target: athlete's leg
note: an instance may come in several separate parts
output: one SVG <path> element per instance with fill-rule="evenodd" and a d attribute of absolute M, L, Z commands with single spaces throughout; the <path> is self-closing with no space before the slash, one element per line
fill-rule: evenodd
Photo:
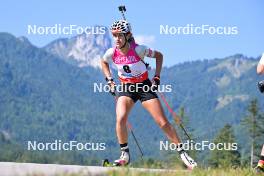
<path fill-rule="evenodd" d="M 117 101 L 116 108 L 116 131 L 119 144 L 122 144 L 127 143 L 128 138 L 128 134 L 126 125 L 128 117 L 128 115 L 134 104 L 134 102 L 130 97 L 124 96 L 120 96 Z"/>
<path fill-rule="evenodd" d="M 130 157 L 128 143 L 128 134 L 126 124 L 127 124 L 128 114 L 132 108 L 134 104 L 134 102 L 132 99 L 132 98 L 125 96 L 120 96 L 117 101 L 116 110 L 116 116 L 117 114 L 116 121 L 116 130 L 118 141 L 120 145 L 121 154 L 119 158 L 120 159 L 115 160 L 113 164 L 115 166 L 123 166 L 129 164 L 130 160 Z"/>
<path fill-rule="evenodd" d="M 170 141 L 176 144 L 178 144 L 181 142 L 178 136 L 174 127 L 170 124 L 165 115 L 162 107 L 160 102 L 158 98 L 154 98 L 154 99 L 147 100 L 142 102 L 143 107 L 148 111 L 162 130 L 163 130 Z"/>
<path fill-rule="evenodd" d="M 177 135 L 176 131 L 174 128 L 168 121 L 164 114 L 162 107 L 158 98 L 154 98 L 142 102 L 143 107 L 148 111 L 149 111 L 152 116 L 156 122 L 160 127 L 164 131 L 168 138 L 171 142 L 176 144 L 177 146 L 177 150 L 179 153 L 182 160 L 189 169 L 192 169 L 197 166 L 197 163 L 185 152 L 183 148 L 180 140 L 178 136 Z"/>

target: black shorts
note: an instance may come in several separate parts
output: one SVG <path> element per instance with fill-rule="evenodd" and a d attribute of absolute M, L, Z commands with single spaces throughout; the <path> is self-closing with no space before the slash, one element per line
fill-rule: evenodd
<path fill-rule="evenodd" d="M 139 99 L 142 102 L 148 100 L 156 98 L 158 98 L 158 97 L 155 91 L 152 91 L 151 88 L 152 82 L 148 79 L 140 83 L 136 83 L 134 84 L 130 83 L 122 84 L 121 88 L 123 89 L 117 91 L 118 97 L 124 96 L 129 97 L 134 101 L 135 104 Z"/>

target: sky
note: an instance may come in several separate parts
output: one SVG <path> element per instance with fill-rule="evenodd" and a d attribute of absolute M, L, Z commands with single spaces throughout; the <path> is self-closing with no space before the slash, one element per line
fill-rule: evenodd
<path fill-rule="evenodd" d="M 220 58 L 240 53 L 250 57 L 259 57 L 264 51 L 264 0 L 196 0 L 182 0 L 144 1 L 128 0 L 124 1 L 118 0 L 99 0 L 95 1 L 83 0 L 68 1 L 54 0 L 37 1 L 29 0 L 21 1 L 10 0 L 1 2 L 0 11 L 0 32 L 8 32 L 18 37 L 23 36 L 27 37 L 32 44 L 41 47 L 56 39 L 64 37 L 70 37 L 73 35 L 51 35 L 28 34 L 28 25 L 49 26 L 53 26 L 58 23 L 64 26 L 74 25 L 83 26 L 90 26 L 101 25 L 109 27 L 114 20 L 121 19 L 121 15 L 117 7 L 120 5 L 125 5 L 127 10 L 126 15 L 127 20 L 131 23 L 133 34 L 139 44 L 144 44 L 154 49 L 162 52 L 164 56 L 164 65 L 169 66 L 187 61 L 207 59 Z M 188 25 L 193 26 L 192 30 L 197 29 L 197 33 L 191 32 L 187 30 Z M 203 26 L 204 34 L 200 34 Z M 165 32 L 166 25 L 169 29 Z"/>

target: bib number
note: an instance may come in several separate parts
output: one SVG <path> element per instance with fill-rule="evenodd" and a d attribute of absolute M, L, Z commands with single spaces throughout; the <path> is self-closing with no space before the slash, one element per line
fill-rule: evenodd
<path fill-rule="evenodd" d="M 123 68 L 123 70 L 127 73 L 131 73 L 131 71 L 128 65 L 124 65 Z"/>

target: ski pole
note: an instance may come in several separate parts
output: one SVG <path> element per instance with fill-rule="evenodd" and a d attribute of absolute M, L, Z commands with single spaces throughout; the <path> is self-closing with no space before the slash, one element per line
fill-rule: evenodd
<path fill-rule="evenodd" d="M 139 144 L 133 131 L 132 128 L 131 124 L 127 121 L 127 126 L 129 129 L 133 137 L 133 139 L 134 139 L 137 146 L 140 152 L 142 161 L 144 161 L 143 158 L 143 152 Z M 114 96 L 115 97 L 115 101 L 117 102 L 117 98 L 118 97 Z"/>
<path fill-rule="evenodd" d="M 161 97 L 161 98 L 170 112 L 173 116 L 174 119 L 177 125 L 178 124 L 180 126 L 184 133 L 188 138 L 191 142 L 191 139 L 183 125 L 181 121 L 180 123 L 180 119 L 177 115 L 172 109 L 169 105 L 165 98 L 166 97 L 162 94 L 164 93 L 158 92 Z"/>
<path fill-rule="evenodd" d="M 144 161 L 143 158 L 143 153 L 141 148 L 135 136 L 131 126 L 129 122 L 127 122 L 127 125 L 130 130 L 131 133 L 134 139 L 139 150 L 141 154 L 141 158 L 143 162 Z"/>

